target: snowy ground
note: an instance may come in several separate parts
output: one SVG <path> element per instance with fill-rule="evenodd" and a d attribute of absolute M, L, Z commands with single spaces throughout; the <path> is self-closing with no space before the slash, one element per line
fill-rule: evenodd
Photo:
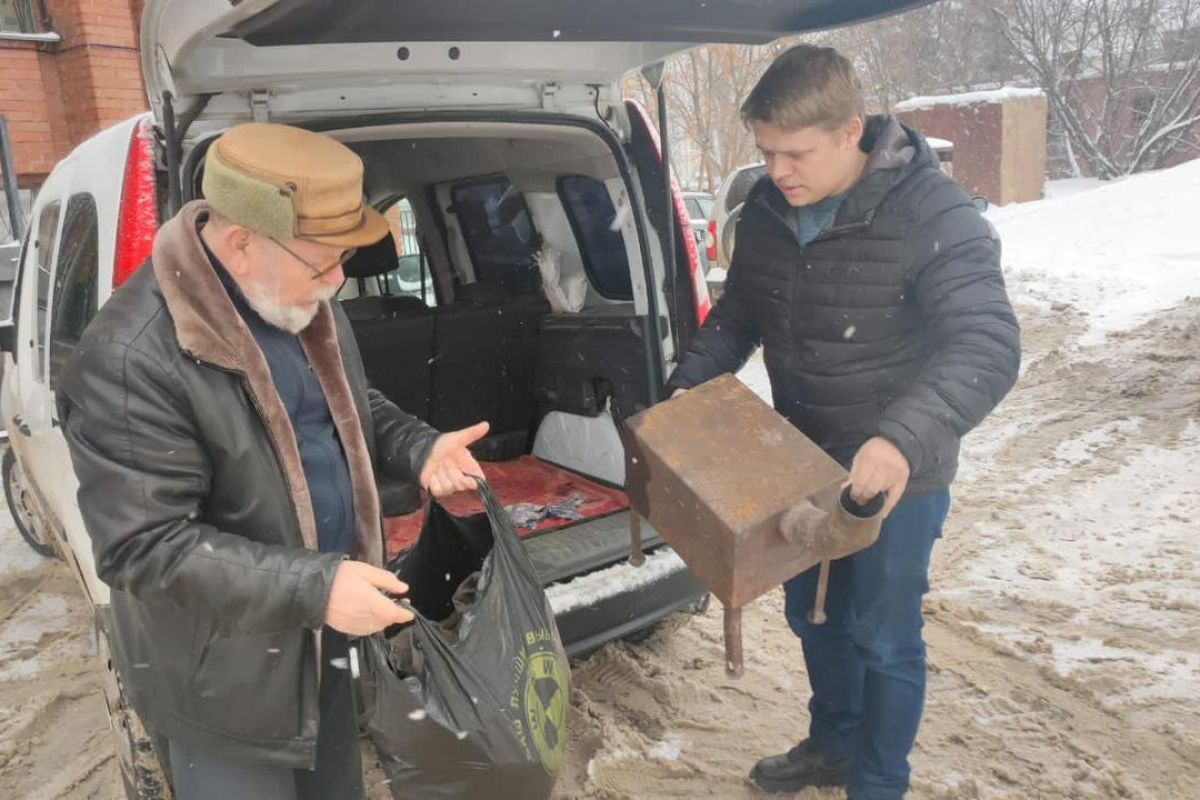
<path fill-rule="evenodd" d="M 1200 162 L 1111 185 L 1055 185 L 1048 200 L 989 212 L 1004 239 L 1006 272 L 1023 326 L 1025 362 L 1020 383 L 996 414 L 967 440 L 951 518 L 936 552 L 927 628 L 931 673 L 927 713 L 915 754 L 914 799 L 1133 798 L 1151 800 L 1200 797 L 1200 567 L 1196 539 L 1200 517 L 1200 242 L 1188 235 L 1200 192 Z M 782 597 L 776 591 L 745 610 L 746 677 L 734 682 L 724 675 L 720 610 L 715 603 L 705 616 L 677 616 L 644 641 L 608 646 L 576 668 L 570 757 L 556 796 L 565 800 L 763 797 L 744 778 L 756 758 L 785 749 L 804 734 L 807 688 L 798 644 L 782 621 Z M 84 606 L 64 566 L 39 562 L 3 518 L 0 534 L 0 798 L 110 798 L 118 796 Z M 741 375 L 760 392 L 767 388 L 760 356 Z M 841 798 L 843 793 L 809 791 L 802 800 Z"/>

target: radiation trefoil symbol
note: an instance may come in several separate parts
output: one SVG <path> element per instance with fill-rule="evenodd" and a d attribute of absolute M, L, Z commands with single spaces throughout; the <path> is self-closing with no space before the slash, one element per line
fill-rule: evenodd
<path fill-rule="evenodd" d="M 526 721 L 530 737 L 547 772 L 555 776 L 561 767 L 565 756 L 567 733 L 566 725 L 569 708 L 569 699 L 567 695 L 568 677 L 554 652 L 538 652 L 530 655 L 525 672 L 524 704 Z"/>

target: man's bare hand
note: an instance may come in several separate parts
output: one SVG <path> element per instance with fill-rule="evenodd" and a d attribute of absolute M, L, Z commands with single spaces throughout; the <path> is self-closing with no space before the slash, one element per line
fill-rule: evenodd
<path fill-rule="evenodd" d="M 884 518 L 889 515 L 903 494 L 910 476 L 910 466 L 906 458 L 896 446 L 883 437 L 874 437 L 866 442 L 855 455 L 851 468 L 849 479 L 852 497 L 857 503 L 864 504 L 881 492 L 886 492 L 887 496 L 883 511 Z"/>
<path fill-rule="evenodd" d="M 437 439 L 419 477 L 421 487 L 430 491 L 436 497 L 443 497 L 462 491 L 470 491 L 478 487 L 474 476 L 483 476 L 481 467 L 469 451 L 468 447 L 486 436 L 490 428 L 488 422 L 481 422 L 468 428 L 444 434 Z"/>
<path fill-rule="evenodd" d="M 409 588 L 392 573 L 362 562 L 346 560 L 339 565 L 335 575 L 326 612 L 326 625 L 350 636 L 366 636 L 379 632 L 392 625 L 406 623 L 413 619 L 412 613 L 385 596 L 381 591 L 398 596 L 406 594 Z"/>

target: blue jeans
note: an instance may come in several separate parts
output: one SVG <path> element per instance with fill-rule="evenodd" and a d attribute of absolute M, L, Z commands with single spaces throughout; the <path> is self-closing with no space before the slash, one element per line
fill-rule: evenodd
<path fill-rule="evenodd" d="M 897 800 L 905 795 L 911 777 L 908 756 L 914 744 L 924 705 L 926 682 L 925 646 L 922 637 L 922 597 L 929 590 L 928 575 L 932 547 L 941 534 L 950 503 L 949 492 L 945 490 L 910 498 L 897 506 L 884 524 L 878 541 L 871 547 L 831 564 L 826 610 L 829 617 L 823 626 L 810 625 L 806 617 L 815 597 L 819 567 L 811 569 L 785 583 L 787 621 L 801 639 L 812 692 L 810 703 L 810 741 L 817 750 L 847 758 L 851 763 L 848 790 L 850 800 Z"/>

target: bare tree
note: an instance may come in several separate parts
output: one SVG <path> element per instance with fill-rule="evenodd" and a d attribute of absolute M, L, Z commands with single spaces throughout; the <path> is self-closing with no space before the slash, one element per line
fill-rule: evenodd
<path fill-rule="evenodd" d="M 834 30 L 818 36 L 821 42 L 837 48 L 854 62 L 862 79 L 870 110 L 884 113 L 897 102 L 916 95 L 969 91 L 1011 80 L 1017 66 L 1008 44 L 992 23 L 989 0 L 945 0 L 925 7 L 865 24 Z"/>
<path fill-rule="evenodd" d="M 716 45 L 693 49 L 672 58 L 667 63 L 664 82 L 668 103 L 675 164 L 681 173 L 694 175 L 697 186 L 713 191 L 734 168 L 757 160 L 753 139 L 740 120 L 740 105 L 770 62 L 792 42 L 784 40 L 766 46 Z M 641 102 L 656 120 L 655 89 L 640 75 L 631 75 L 625 83 L 625 95 Z M 681 164 L 690 154 L 695 163 Z"/>
<path fill-rule="evenodd" d="M 1055 128 L 1061 129 L 1069 155 L 1079 173 L 1081 164 L 1105 180 L 1145 169 L 1159 168 L 1200 153 L 1200 3 L 1195 0 L 997 0 L 993 12 L 1009 44 L 1047 94 Z"/>

